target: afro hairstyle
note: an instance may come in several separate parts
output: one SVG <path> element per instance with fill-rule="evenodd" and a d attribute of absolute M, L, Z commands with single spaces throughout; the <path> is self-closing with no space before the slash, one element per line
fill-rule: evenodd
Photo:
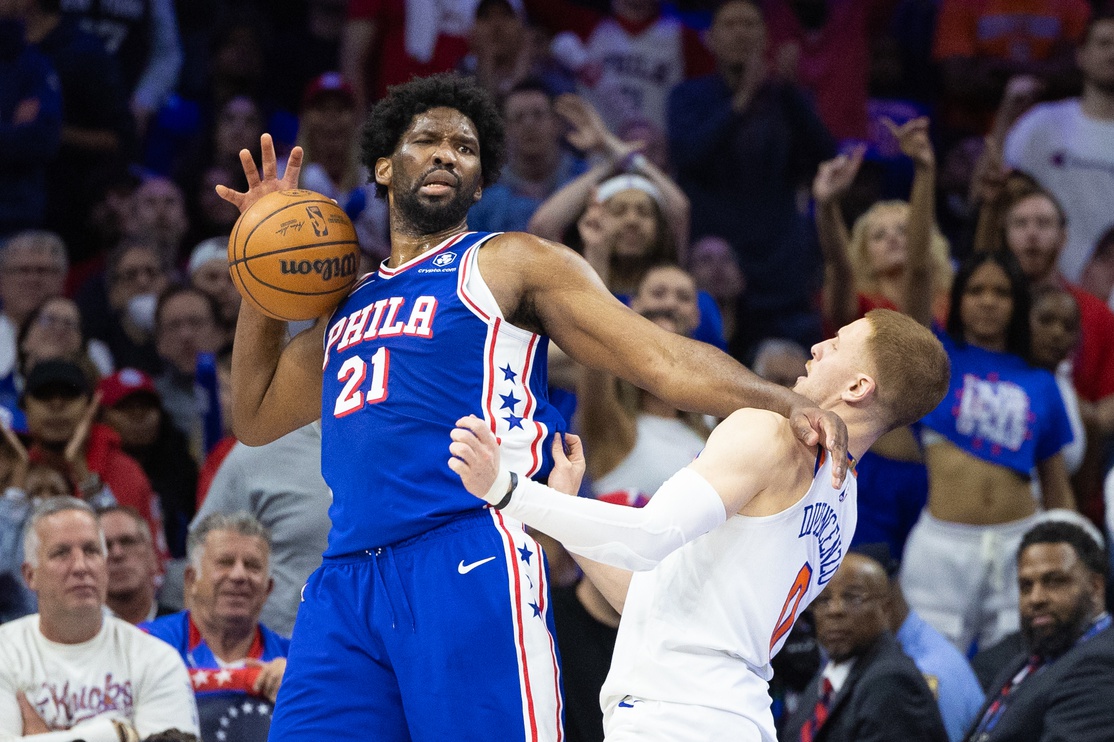
<path fill-rule="evenodd" d="M 476 127 L 479 140 L 482 182 L 485 187 L 493 184 L 498 180 L 505 156 L 505 133 L 501 115 L 490 95 L 473 81 L 452 73 L 441 73 L 389 87 L 387 96 L 374 105 L 364 127 L 361 145 L 362 159 L 374 183 L 374 168 L 378 159 L 391 157 L 415 116 L 437 107 L 453 108 L 469 118 Z M 386 198 L 387 187 L 375 182 L 377 197 Z"/>

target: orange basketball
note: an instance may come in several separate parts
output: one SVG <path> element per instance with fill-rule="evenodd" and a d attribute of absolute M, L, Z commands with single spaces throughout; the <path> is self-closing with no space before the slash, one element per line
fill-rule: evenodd
<path fill-rule="evenodd" d="M 241 215 L 233 228 L 229 244 L 229 269 L 233 281 L 243 297 L 263 313 L 273 318 L 288 321 L 315 319 L 333 310 L 347 294 L 357 277 L 360 253 L 355 229 L 344 211 L 330 199 L 317 192 L 298 189 L 271 193 L 262 198 Z"/>

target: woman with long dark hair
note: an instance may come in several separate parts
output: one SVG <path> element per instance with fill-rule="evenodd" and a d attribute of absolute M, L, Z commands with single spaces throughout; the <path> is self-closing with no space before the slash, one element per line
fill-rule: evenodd
<path fill-rule="evenodd" d="M 941 337 L 952 364 L 950 390 L 939 406 L 922 420 L 929 485 L 928 504 L 909 537 L 902 565 L 902 582 L 909 604 L 926 620 L 964 652 L 975 642 L 985 648 L 1018 628 L 1016 554 L 1018 544 L 1041 508 L 1075 508 L 1061 449 L 1072 440 L 1070 423 L 1052 373 L 1030 364 L 1030 297 L 1026 278 L 1013 255 L 1007 252 L 973 254 L 959 269 L 954 282 L 946 331 Z M 1041 485 L 1043 504 L 1034 500 L 1029 481 L 1034 467 Z"/>

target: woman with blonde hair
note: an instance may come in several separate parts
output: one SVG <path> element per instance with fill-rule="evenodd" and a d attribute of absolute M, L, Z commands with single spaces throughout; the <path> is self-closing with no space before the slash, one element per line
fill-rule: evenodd
<path fill-rule="evenodd" d="M 894 200 L 878 202 L 857 219 L 849 234 L 840 211 L 840 199 L 855 178 L 863 159 L 863 147 L 821 164 L 813 185 L 817 229 L 825 262 L 823 301 L 825 320 L 829 328 L 843 327 L 876 307 L 903 312 L 927 326 L 945 324 L 953 272 L 947 242 L 935 224 L 935 155 L 928 135 L 929 119 L 919 118 L 899 126 L 886 122 L 902 151 L 914 161 L 915 174 L 909 203 Z M 899 557 L 928 497 L 928 477 L 923 450 L 911 429 L 904 426 L 880 438 L 857 465 L 860 500 L 860 518 L 854 542 L 885 541 Z"/>

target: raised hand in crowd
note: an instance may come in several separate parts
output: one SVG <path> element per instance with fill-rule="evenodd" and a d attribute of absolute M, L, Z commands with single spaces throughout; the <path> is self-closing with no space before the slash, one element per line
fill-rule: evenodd
<path fill-rule="evenodd" d="M 849 151 L 821 164 L 813 181 L 812 188 L 813 197 L 818 204 L 825 204 L 842 198 L 850 188 L 861 167 L 866 149 L 865 145 L 859 145 Z"/>
<path fill-rule="evenodd" d="M 64 459 L 73 479 L 77 484 L 83 499 L 90 500 L 101 494 L 104 488 L 104 484 L 99 476 L 88 468 L 87 461 L 88 446 L 92 428 L 100 407 L 100 393 L 96 392 L 75 428 L 64 450 Z"/>
<path fill-rule="evenodd" d="M 897 141 L 903 153 L 912 159 L 917 167 L 924 167 L 931 168 L 935 167 L 935 154 L 929 136 L 929 129 L 930 123 L 928 117 L 919 117 L 908 121 L 900 125 L 887 118 L 882 119 L 884 125 Z"/>
<path fill-rule="evenodd" d="M 10 488 L 24 490 L 30 463 L 29 456 L 26 448 L 12 429 L 7 419 L 0 421 L 0 432 L 2 432 L 2 446 L 3 452 L 0 456 L 0 490 Z"/>
<path fill-rule="evenodd" d="M 569 93 L 558 97 L 554 105 L 554 110 L 568 123 L 571 128 L 566 138 L 571 145 L 588 154 L 605 157 L 613 163 L 619 162 L 641 150 L 642 142 L 625 142 L 609 130 L 599 113 L 587 100 L 578 95 Z"/>

